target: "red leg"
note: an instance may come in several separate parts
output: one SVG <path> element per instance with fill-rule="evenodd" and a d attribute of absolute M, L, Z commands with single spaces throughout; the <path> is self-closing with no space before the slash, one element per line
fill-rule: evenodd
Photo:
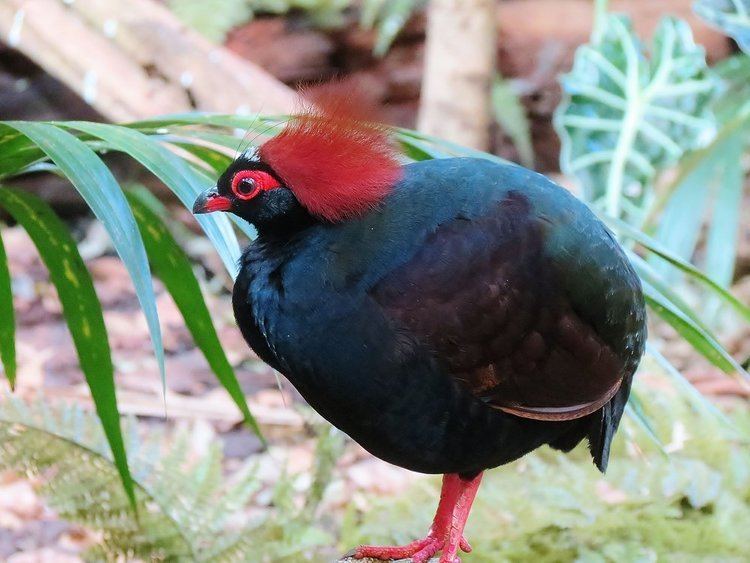
<path fill-rule="evenodd" d="M 457 559 L 456 555 L 459 548 L 468 553 L 471 549 L 463 536 L 463 532 L 474 500 L 482 479 L 483 474 L 481 473 L 471 480 L 462 482 L 463 486 L 455 506 L 440 561 L 440 563 L 452 563 Z"/>
<path fill-rule="evenodd" d="M 444 474 L 439 504 L 431 527 L 426 537 L 404 546 L 395 547 L 383 546 L 361 546 L 353 551 L 353 557 L 357 559 L 368 557 L 383 560 L 402 559 L 411 558 L 413 563 L 424 563 L 442 549 L 441 563 L 453 563 L 460 560 L 455 556 L 459 549 L 470 553 L 471 547 L 463 536 L 463 530 L 473 501 L 480 483 L 482 475 L 481 473 L 472 480 L 464 480 L 456 474 Z"/>

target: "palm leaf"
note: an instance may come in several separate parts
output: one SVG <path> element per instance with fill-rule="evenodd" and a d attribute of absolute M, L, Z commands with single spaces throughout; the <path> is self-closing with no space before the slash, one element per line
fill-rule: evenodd
<path fill-rule="evenodd" d="M 719 175 L 721 179 L 716 188 L 712 215 L 706 239 L 706 255 L 704 268 L 716 282 L 728 288 L 733 278 L 735 261 L 737 252 L 743 193 L 744 176 L 741 163 L 742 157 L 743 145 L 740 141 L 728 146 L 722 158 L 722 166 Z"/>
<path fill-rule="evenodd" d="M 750 377 L 740 365 L 719 343 L 713 335 L 696 323 L 677 306 L 654 287 L 644 281 L 644 296 L 647 304 L 663 319 L 668 323 L 687 341 L 691 344 L 693 348 L 713 364 L 729 374 L 741 376 L 750 381 Z"/>
<path fill-rule="evenodd" d="M 163 388 L 165 388 L 164 352 L 155 299 L 145 250 L 134 219 L 124 195 L 109 169 L 87 145 L 73 135 L 51 124 L 23 122 L 5 122 L 32 141 L 57 165 L 78 191 L 108 232 L 113 244 L 129 273 L 148 325 L 155 354 L 161 375 Z"/>
<path fill-rule="evenodd" d="M 511 81 L 498 75 L 495 79 L 492 86 L 492 106 L 496 122 L 500 125 L 502 129 L 511 139 L 518 152 L 522 164 L 529 168 L 534 168 L 534 152 L 530 129 L 530 124 L 524 107 Z"/>
<path fill-rule="evenodd" d="M 709 245 L 707 249 L 705 267 L 720 284 L 727 285 L 731 280 L 735 257 L 736 239 L 739 230 L 742 177 L 741 152 L 744 145 L 743 139 L 744 131 L 732 121 L 722 127 L 715 141 L 702 150 L 693 152 L 684 159 L 674 180 L 666 185 L 649 214 L 648 223 L 654 223 L 659 216 L 655 236 L 662 245 L 684 260 L 689 260 L 693 255 L 699 241 L 704 222 L 709 218 Z M 741 122 L 747 118 L 737 114 Z M 659 267 L 662 273 L 667 273 L 664 267 Z M 706 212 L 713 208 L 712 215 Z"/>
<path fill-rule="evenodd" d="M 721 93 L 714 103 L 714 110 L 720 123 L 730 125 L 739 115 L 741 119 L 747 119 L 750 106 L 750 56 L 743 54 L 737 54 L 717 63 L 712 69 L 722 83 Z M 749 137 L 745 127 L 745 140 Z"/>
<path fill-rule="evenodd" d="M 706 332 L 710 332 L 710 328 L 706 325 L 695 310 L 687 304 L 681 296 L 674 290 L 673 286 L 656 271 L 651 264 L 650 264 L 635 252 L 628 250 L 626 253 L 641 280 L 662 294 L 662 296 L 674 304 L 684 315 L 689 317 L 692 321 Z"/>
<path fill-rule="evenodd" d="M 124 152 L 137 160 L 169 187 L 186 207 L 190 209 L 198 194 L 207 187 L 199 175 L 184 161 L 148 136 L 135 130 L 104 124 L 85 122 L 71 122 L 63 125 L 74 128 L 104 140 L 110 149 Z M 195 217 L 217 250 L 225 266 L 232 277 L 236 276 L 240 254 L 239 245 L 226 216 L 220 215 L 204 215 Z"/>
<path fill-rule="evenodd" d="M 44 158 L 45 154 L 31 140 L 14 129 L 4 124 L 0 124 L 0 169 L 4 175 L 12 175 L 20 172 L 31 164 Z"/>
<path fill-rule="evenodd" d="M 11 387 L 15 386 L 16 368 L 15 335 L 15 322 L 10 273 L 8 267 L 8 261 L 3 242 L 0 236 L 0 318 L 4 319 L 0 327 L 0 357 L 6 377 Z"/>
<path fill-rule="evenodd" d="M 602 217 L 604 221 L 624 238 L 636 241 L 647 250 L 681 271 L 687 274 L 690 279 L 702 285 L 712 294 L 717 296 L 724 302 L 741 315 L 746 321 L 750 322 L 750 307 L 741 302 L 722 286 L 691 264 L 677 256 L 657 241 L 635 228 L 622 221 L 608 217 Z"/>
<path fill-rule="evenodd" d="M 126 493 L 131 505 L 135 507 L 134 489 L 127 461 L 121 430 L 114 383 L 114 373 L 101 306 L 96 295 L 91 278 L 73 240 L 66 227 L 46 203 L 36 197 L 24 192 L 6 187 L 0 187 L 0 204 L 29 234 L 49 271 L 51 281 L 55 286 L 62 305 L 65 318 L 77 351 L 81 367 L 89 387 Z"/>
<path fill-rule="evenodd" d="M 226 356 L 219 340 L 197 280 L 193 272 L 188 258 L 172 236 L 160 215 L 150 209 L 145 198 L 134 191 L 126 194 L 141 232 L 150 261 L 155 275 L 160 278 L 177 305 L 196 344 L 201 350 L 216 376 L 238 406 L 248 424 L 258 436 L 263 438 L 257 423 L 251 414 L 233 369 Z"/>

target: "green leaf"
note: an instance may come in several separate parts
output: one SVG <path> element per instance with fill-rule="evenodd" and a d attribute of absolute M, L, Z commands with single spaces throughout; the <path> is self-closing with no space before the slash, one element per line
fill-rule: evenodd
<path fill-rule="evenodd" d="M 6 177 L 18 173 L 37 161 L 42 160 L 45 156 L 43 152 L 29 139 L 11 127 L 0 123 L 0 177 Z"/>
<path fill-rule="evenodd" d="M 249 426 L 261 437 L 260 429 L 249 409 L 238 381 L 219 340 L 199 285 L 187 256 L 177 243 L 158 214 L 151 210 L 143 197 L 136 192 L 128 192 L 127 196 L 140 230 L 155 275 L 161 279 L 181 313 L 196 344 L 201 350 L 214 373 L 237 405 Z"/>
<path fill-rule="evenodd" d="M 676 306 L 684 314 L 704 330 L 710 331 L 709 327 L 705 324 L 696 311 L 685 302 L 673 288 L 671 284 L 666 280 L 646 261 L 633 251 L 625 251 L 638 275 L 641 279 L 656 289 Z"/>
<path fill-rule="evenodd" d="M 362 27 L 368 29 L 377 28 L 377 35 L 373 52 L 375 56 L 380 57 L 385 55 L 398 34 L 406 24 L 413 13 L 424 4 L 424 0 L 366 0 L 362 8 L 362 14 L 360 20 Z"/>
<path fill-rule="evenodd" d="M 360 25 L 366 29 L 372 29 L 375 25 L 381 11 L 382 11 L 387 0 L 363 0 L 360 12 Z"/>
<path fill-rule="evenodd" d="M 188 140 L 191 136 L 202 140 L 206 135 L 206 131 L 190 129 L 191 126 L 205 126 L 217 128 L 247 129 L 262 135 L 271 135 L 278 133 L 288 119 L 286 116 L 241 116 L 199 112 L 187 114 L 176 114 L 127 124 L 127 127 L 146 132 L 152 132 L 160 135 L 175 134 Z M 460 145 L 447 140 L 404 128 L 393 128 L 394 137 L 400 144 L 415 147 L 415 152 L 422 156 L 431 153 L 433 158 L 444 158 L 456 156 L 482 158 L 504 164 L 515 164 L 507 160 L 492 154 Z M 223 135 L 213 137 L 214 142 L 232 150 L 236 149 L 235 143 L 237 138 Z"/>
<path fill-rule="evenodd" d="M 741 156 L 744 132 L 742 128 L 736 128 L 730 123 L 723 126 L 715 141 L 705 148 L 688 156 L 681 165 L 675 180 L 664 188 L 668 199 L 658 223 L 655 237 L 668 249 L 684 260 L 691 259 L 699 242 L 707 212 L 713 207 L 709 223 L 709 245 L 707 249 L 706 271 L 711 272 L 711 277 L 725 287 L 730 282 L 734 264 L 742 184 Z M 674 271 L 670 272 L 663 263 L 658 269 L 671 281 L 675 280 Z"/>
<path fill-rule="evenodd" d="M 728 430 L 736 433 L 736 428 L 723 412 L 718 408 L 705 396 L 692 385 L 677 369 L 673 364 L 656 349 L 647 343 L 646 350 L 647 354 L 654 358 L 689 401 L 698 411 L 717 420 Z"/>
<path fill-rule="evenodd" d="M 643 286 L 646 303 L 661 317 L 668 323 L 687 341 L 691 344 L 693 348 L 713 364 L 729 374 L 736 374 L 742 377 L 750 379 L 750 377 L 734 358 L 722 347 L 710 333 L 702 328 L 685 314 L 654 287 L 644 281 Z"/>
<path fill-rule="evenodd" d="M 721 159 L 719 151 L 712 151 L 699 161 L 696 167 L 684 176 L 681 182 L 674 186 L 672 194 L 660 217 L 655 236 L 665 247 L 683 260 L 690 260 L 698 243 L 713 185 L 717 182 L 717 170 Z M 672 281 L 676 279 L 661 263 L 657 269 Z"/>
<path fill-rule="evenodd" d="M 722 167 L 714 201 L 712 217 L 707 236 L 706 245 L 705 271 L 719 284 L 726 287 L 730 285 L 733 276 L 737 250 L 739 229 L 741 216 L 744 177 L 741 163 L 743 147 L 739 141 L 728 145 L 722 159 Z"/>
<path fill-rule="evenodd" d="M 689 182 L 691 175 L 711 176 L 711 171 L 700 170 L 701 168 L 718 166 L 725 147 L 733 143 L 742 143 L 747 133 L 747 126 L 750 121 L 750 99 L 743 97 L 741 102 L 734 100 L 728 101 L 724 98 L 719 98 L 718 102 L 728 102 L 723 108 L 722 113 L 726 112 L 726 120 L 722 120 L 720 128 L 713 139 L 706 146 L 691 152 L 682 159 L 674 179 L 661 188 L 657 198 L 650 207 L 646 219 L 643 223 L 645 229 L 649 229 L 660 220 L 664 209 L 673 198 L 675 193 L 684 183 Z M 702 189 L 700 184 L 696 189 Z"/>
<path fill-rule="evenodd" d="M 534 168 L 534 153 L 530 130 L 530 125 L 525 109 L 513 87 L 512 82 L 497 75 L 493 83 L 492 90 L 492 105 L 495 119 L 505 132 L 511 139 L 519 154 L 521 163 L 528 168 Z"/>
<path fill-rule="evenodd" d="M 146 135 L 132 129 L 104 124 L 85 122 L 67 122 L 60 125 L 77 129 L 104 140 L 111 149 L 124 152 L 141 163 L 173 191 L 187 209 L 191 210 L 197 196 L 211 185 L 194 172 L 186 162 Z M 227 217 L 221 213 L 196 216 L 197 220 L 217 250 L 226 268 L 233 278 L 237 275 L 240 251 L 238 242 Z"/>
<path fill-rule="evenodd" d="M 433 158 L 469 157 L 480 158 L 501 164 L 517 166 L 516 164 L 493 154 L 461 145 L 448 140 L 443 139 L 419 132 L 402 128 L 395 128 L 396 139 L 403 144 L 409 144 L 420 148 L 423 152 L 430 151 L 434 153 Z M 420 142 L 415 144 L 416 141 Z"/>
<path fill-rule="evenodd" d="M 169 133 L 172 126 L 200 125 L 223 128 L 245 129 L 261 134 L 278 132 L 287 120 L 289 116 L 234 115 L 205 112 L 184 113 L 172 114 L 125 124 L 125 126 L 143 131 L 147 131 L 159 133 Z"/>
<path fill-rule="evenodd" d="M 718 62 L 712 69 L 722 82 L 722 90 L 714 105 L 714 110 L 720 123 L 727 123 L 744 111 L 748 111 L 742 107 L 750 105 L 750 55 L 738 54 Z M 746 133 L 745 139 L 749 138 Z"/>
<path fill-rule="evenodd" d="M 663 443 L 659 437 L 643 407 L 643 402 L 637 389 L 633 388 L 631 391 L 626 408 L 626 412 L 637 424 L 652 441 L 655 444 L 662 455 L 669 456 Z"/>
<path fill-rule="evenodd" d="M 230 165 L 233 160 L 230 156 L 200 142 L 201 138 L 191 137 L 182 137 L 178 135 L 168 135 L 158 136 L 153 135 L 151 138 L 171 144 L 180 148 L 192 154 L 212 169 L 217 176 L 225 170 Z"/>
<path fill-rule="evenodd" d="M 728 291 L 694 266 L 675 255 L 657 241 L 624 222 L 610 217 L 602 216 L 601 218 L 613 229 L 621 234 L 624 238 L 628 238 L 637 242 L 649 251 L 655 254 L 675 267 L 686 273 L 693 280 L 703 285 L 719 297 L 747 320 L 750 321 L 750 307 L 742 303 Z"/>
<path fill-rule="evenodd" d="M 114 247 L 128 270 L 148 325 L 157 362 L 161 376 L 163 389 L 166 389 L 164 361 L 164 351 L 152 283 L 145 250 L 134 219 L 124 195 L 109 169 L 85 143 L 69 133 L 50 124 L 15 121 L 5 123 L 18 130 L 39 146 L 67 177 L 78 191 L 108 232 Z"/>
<path fill-rule="evenodd" d="M 606 210 L 609 215 L 621 218 L 624 208 L 629 207 L 635 219 L 650 203 L 652 180 L 659 169 L 677 161 L 685 151 L 698 145 L 706 132 L 714 129 L 714 121 L 709 112 L 709 103 L 715 90 L 715 84 L 706 66 L 704 49 L 695 44 L 689 27 L 685 22 L 671 18 L 663 19 L 654 36 L 650 57 L 633 33 L 629 19 L 622 16 L 609 15 L 604 23 L 600 42 L 595 45 L 584 45 L 577 50 L 573 70 L 561 79 L 565 98 L 555 115 L 555 127 L 562 140 L 561 166 L 564 172 L 577 178 L 582 185 L 585 198 Z"/>
<path fill-rule="evenodd" d="M 214 43 L 221 44 L 230 30 L 235 27 L 250 20 L 253 13 L 247 0 L 203 0 L 199 1 L 191 0 L 168 0 L 168 6 L 180 20 L 190 27 L 196 30 Z"/>
<path fill-rule="evenodd" d="M 121 430 L 115 390 L 113 365 L 101 308 L 90 276 L 72 238 L 64 225 L 47 204 L 38 198 L 22 191 L 0 186 L 0 204 L 29 234 L 48 270 L 61 302 L 64 316 L 78 354 L 80 365 L 89 387 L 124 487 L 131 504 L 135 508 L 135 497 Z"/>
<path fill-rule="evenodd" d="M 740 47 L 746 54 L 750 54 L 750 0 L 699 0 L 693 4 L 695 12 L 710 24 L 735 39 Z"/>
<path fill-rule="evenodd" d="M 15 319 L 10 275 L 7 256 L 1 236 L 0 239 L 0 318 L 2 322 L 0 326 L 0 356 L 5 374 L 11 387 L 14 388 L 17 368 L 16 363 L 15 338 Z"/>
<path fill-rule="evenodd" d="M 399 142 L 401 149 L 404 155 L 414 161 L 422 161 L 437 158 L 446 158 L 445 154 L 435 151 L 433 147 L 426 143 L 417 139 L 401 139 Z"/>

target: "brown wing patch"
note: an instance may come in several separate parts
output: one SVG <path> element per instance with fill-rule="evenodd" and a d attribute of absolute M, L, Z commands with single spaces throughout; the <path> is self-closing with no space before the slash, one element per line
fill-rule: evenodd
<path fill-rule="evenodd" d="M 543 252 L 544 230 L 543 222 L 530 215 L 528 204 L 522 194 L 512 194 L 479 220 L 456 219 L 442 226 L 429 237 L 411 259 L 380 282 L 371 294 L 390 317 L 430 349 L 451 375 L 469 388 L 474 395 L 492 406 L 523 417 L 548 420 L 562 420 L 582 417 L 600 408 L 615 394 L 622 380 L 624 364 L 588 323 L 574 311 Z"/>

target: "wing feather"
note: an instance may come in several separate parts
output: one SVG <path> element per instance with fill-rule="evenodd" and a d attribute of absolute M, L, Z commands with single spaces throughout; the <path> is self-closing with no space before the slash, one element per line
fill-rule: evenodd
<path fill-rule="evenodd" d="M 584 417 L 606 405 L 633 371 L 626 352 L 620 349 L 623 339 L 610 337 L 623 331 L 609 325 L 623 322 L 615 318 L 608 321 L 604 310 L 594 319 L 589 307 L 580 306 L 570 288 L 572 273 L 565 268 L 574 267 L 582 257 L 550 256 L 549 234 L 560 225 L 536 214 L 524 194 L 511 190 L 506 197 L 478 218 L 456 217 L 431 233 L 410 260 L 383 277 L 370 293 L 391 320 L 428 347 L 450 376 L 464 384 L 477 397 L 489 405 L 526 418 L 546 420 L 566 420 Z M 619 289 L 616 272 L 601 270 L 603 290 L 615 294 Z M 623 293 L 621 299 L 633 298 Z"/>

